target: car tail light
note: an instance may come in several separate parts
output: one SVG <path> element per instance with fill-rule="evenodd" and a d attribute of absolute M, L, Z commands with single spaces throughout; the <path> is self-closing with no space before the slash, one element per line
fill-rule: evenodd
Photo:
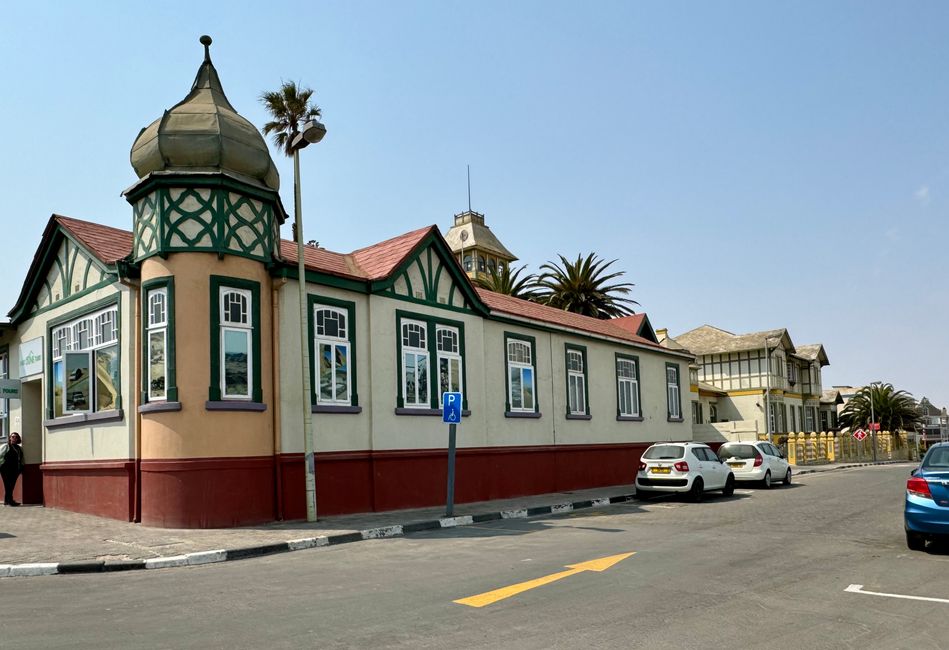
<path fill-rule="evenodd" d="M 639 465 L 639 470 L 642 471 L 646 470 L 647 466 L 646 463 L 642 462 Z"/>
<path fill-rule="evenodd" d="M 688 472 L 689 468 L 688 463 L 684 461 L 674 463 L 674 468 L 680 472 Z"/>
<path fill-rule="evenodd" d="M 907 483 L 907 492 L 910 494 L 926 498 L 932 499 L 932 497 L 928 482 L 924 478 L 918 477 L 911 477 Z"/>
<path fill-rule="evenodd" d="M 763 461 L 763 457 L 759 454 L 755 456 L 754 463 L 754 467 L 759 467 L 762 465 Z"/>

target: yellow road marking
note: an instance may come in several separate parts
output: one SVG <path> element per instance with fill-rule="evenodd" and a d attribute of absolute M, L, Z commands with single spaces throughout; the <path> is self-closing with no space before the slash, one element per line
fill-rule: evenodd
<path fill-rule="evenodd" d="M 539 578 L 453 601 L 456 603 L 478 608 L 482 607 L 532 589 L 542 586 L 585 571 L 593 571 L 602 572 L 621 561 L 635 554 L 635 552 L 630 552 L 597 559 L 573 565 L 567 565 L 567 571 L 563 571 Z"/>

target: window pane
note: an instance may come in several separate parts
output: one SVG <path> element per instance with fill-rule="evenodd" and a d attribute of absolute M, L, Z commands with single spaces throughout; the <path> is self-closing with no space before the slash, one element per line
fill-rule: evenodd
<path fill-rule="evenodd" d="M 54 417 L 60 417 L 64 415 L 64 362 L 61 360 L 53 363 L 53 399 L 54 403 L 53 407 Z"/>
<path fill-rule="evenodd" d="M 461 360 L 456 358 L 450 360 L 451 374 L 451 392 L 461 392 L 462 388 L 461 383 Z"/>
<path fill-rule="evenodd" d="M 166 363 L 165 365 L 166 352 L 165 329 L 149 332 L 149 398 L 155 399 L 165 398 L 166 394 Z"/>
<path fill-rule="evenodd" d="M 344 345 L 335 345 L 336 382 L 335 400 L 349 402 L 348 377 L 348 347 Z"/>
<path fill-rule="evenodd" d="M 405 403 L 417 404 L 416 360 L 415 359 L 416 355 L 412 353 L 406 353 L 404 359 L 405 385 Z"/>
<path fill-rule="evenodd" d="M 319 367 L 320 397 L 321 400 L 333 400 L 333 378 L 334 374 L 333 369 L 333 346 L 324 343 L 319 345 L 319 357 L 320 369 Z"/>
<path fill-rule="evenodd" d="M 578 411 L 578 395 L 577 378 L 574 376 L 570 376 L 568 381 L 569 389 L 569 403 L 568 405 L 570 413 L 574 413 Z"/>
<path fill-rule="evenodd" d="M 509 371 L 510 388 L 511 396 L 511 409 L 518 409 L 523 408 L 523 397 L 521 375 L 522 369 L 513 366 Z"/>
<path fill-rule="evenodd" d="M 522 368 L 523 394 L 523 404 L 524 408 L 533 410 L 535 408 L 534 395 L 534 389 L 533 368 Z"/>
<path fill-rule="evenodd" d="M 120 372 L 118 350 L 118 346 L 114 345 L 106 348 L 100 349 L 95 352 L 96 370 L 96 411 L 112 410 L 116 409 L 120 387 Z"/>
<path fill-rule="evenodd" d="M 418 389 L 418 404 L 428 403 L 429 399 L 428 372 L 428 360 L 426 355 L 417 355 L 416 363 L 417 365 Z"/>
<path fill-rule="evenodd" d="M 248 304 L 247 297 L 241 293 L 236 291 L 228 291 L 224 294 L 223 301 L 223 308 L 222 321 L 229 324 L 234 324 L 245 325 L 249 323 L 248 316 Z"/>
<path fill-rule="evenodd" d="M 621 415 L 631 415 L 631 401 L 630 397 L 631 387 L 629 382 L 620 381 L 618 393 L 619 395 L 619 410 Z"/>
<path fill-rule="evenodd" d="M 88 411 L 90 407 L 90 378 L 89 355 L 81 353 L 67 353 L 65 357 L 65 371 L 66 375 L 65 396 L 65 412 L 80 411 Z"/>
<path fill-rule="evenodd" d="M 638 382 L 630 382 L 630 395 L 632 407 L 632 414 L 636 416 L 640 415 L 640 410 L 638 388 Z"/>
<path fill-rule="evenodd" d="M 250 342 L 249 331 L 224 330 L 224 358 L 225 396 L 249 396 L 249 364 Z"/>

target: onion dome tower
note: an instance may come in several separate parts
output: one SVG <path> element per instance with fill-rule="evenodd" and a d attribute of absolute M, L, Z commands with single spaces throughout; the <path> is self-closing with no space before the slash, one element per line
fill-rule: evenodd
<path fill-rule="evenodd" d="M 279 177 L 262 134 L 235 110 L 226 97 L 209 52 L 211 37 L 201 36 L 205 54 L 188 95 L 138 134 L 129 157 L 139 180 L 124 193 L 134 212 L 132 263 L 141 270 L 140 332 L 142 338 L 140 420 L 140 514 L 143 525 L 187 528 L 244 525 L 274 520 L 273 421 L 273 310 L 269 266 L 279 255 L 279 228 L 287 216 L 278 195 Z"/>

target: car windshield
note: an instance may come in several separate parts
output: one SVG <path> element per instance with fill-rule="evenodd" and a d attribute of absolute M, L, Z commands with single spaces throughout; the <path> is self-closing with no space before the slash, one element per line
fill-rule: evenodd
<path fill-rule="evenodd" d="M 652 459 L 669 460 L 682 458 L 684 454 L 684 447 L 673 445 L 658 445 L 650 448 L 644 453 L 643 458 L 648 459 Z"/>
<path fill-rule="evenodd" d="M 745 459 L 751 459 L 756 458 L 759 454 L 754 445 L 738 444 L 733 445 L 725 445 L 720 448 L 718 452 L 719 457 L 724 460 L 730 458 Z"/>
<path fill-rule="evenodd" d="M 921 466 L 924 469 L 949 469 L 949 447 L 938 447 L 931 450 L 925 457 Z"/>

